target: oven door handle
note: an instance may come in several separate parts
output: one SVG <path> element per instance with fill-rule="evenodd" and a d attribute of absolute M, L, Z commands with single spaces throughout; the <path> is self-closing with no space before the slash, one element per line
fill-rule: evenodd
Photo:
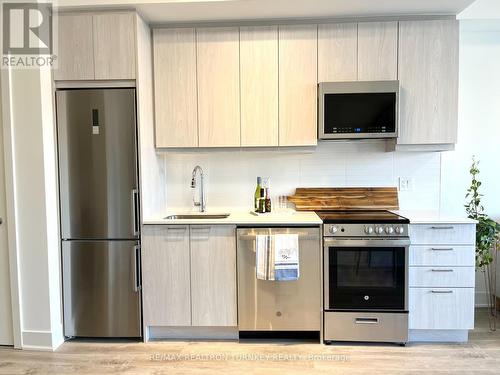
<path fill-rule="evenodd" d="M 336 247 L 406 247 L 410 245 L 410 239 L 381 239 L 377 238 L 361 239 L 354 239 L 324 238 L 324 244 L 326 248 L 331 246 Z"/>

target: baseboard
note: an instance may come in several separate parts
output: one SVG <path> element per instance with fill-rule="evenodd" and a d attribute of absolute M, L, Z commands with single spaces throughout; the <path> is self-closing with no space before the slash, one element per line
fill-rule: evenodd
<path fill-rule="evenodd" d="M 488 294 L 486 291 L 476 290 L 475 293 L 475 307 L 488 307 Z"/>
<path fill-rule="evenodd" d="M 238 327 L 175 327 L 153 326 L 149 326 L 147 329 L 147 333 L 145 337 L 147 341 L 156 340 L 231 340 L 238 340 Z"/>
<path fill-rule="evenodd" d="M 22 349 L 25 350 L 50 351 L 56 350 L 64 341 L 64 337 L 59 334 L 56 340 L 53 339 L 53 333 L 50 331 L 23 330 L 21 334 L 22 336 Z"/>
<path fill-rule="evenodd" d="M 468 330 L 409 330 L 409 342 L 453 342 L 462 343 L 468 341 Z"/>

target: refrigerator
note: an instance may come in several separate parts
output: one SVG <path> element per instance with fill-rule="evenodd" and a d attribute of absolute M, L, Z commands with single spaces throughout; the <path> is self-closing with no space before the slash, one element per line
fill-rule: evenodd
<path fill-rule="evenodd" d="M 139 203 L 135 88 L 100 88 L 96 89 L 62 89 L 56 91 L 57 131 L 59 167 L 62 268 L 64 333 L 68 337 L 141 337 L 141 291 Z"/>

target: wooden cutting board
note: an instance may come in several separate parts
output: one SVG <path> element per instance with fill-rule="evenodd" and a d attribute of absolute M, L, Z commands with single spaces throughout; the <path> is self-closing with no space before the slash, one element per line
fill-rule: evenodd
<path fill-rule="evenodd" d="M 395 210 L 399 209 L 397 187 L 383 187 L 381 188 L 297 188 L 294 195 L 288 197 L 289 201 L 295 204 L 296 210 L 301 211 L 324 210 L 387 210 Z"/>

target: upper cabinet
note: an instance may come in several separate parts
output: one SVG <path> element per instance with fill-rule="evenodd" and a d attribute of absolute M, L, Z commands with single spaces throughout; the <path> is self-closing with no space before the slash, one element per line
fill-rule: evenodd
<path fill-rule="evenodd" d="M 358 70 L 357 75 L 357 79 L 361 81 L 388 80 L 397 80 L 397 74 L 398 28 L 398 22 L 364 22 L 358 24 L 358 47 L 357 64 Z"/>
<path fill-rule="evenodd" d="M 94 80 L 94 70 L 92 25 L 93 21 L 91 15 L 75 15 L 62 13 L 58 18 L 58 67 L 54 71 L 54 79 L 59 80 Z"/>
<path fill-rule="evenodd" d="M 196 59 L 195 28 L 182 28 L 180 29 L 157 29 L 153 31 L 154 67 L 154 90 L 156 147 L 198 147 L 197 89 L 196 84 Z"/>
<path fill-rule="evenodd" d="M 93 16 L 94 62 L 95 60 L 95 79 L 99 80 L 120 79 L 135 79 L 135 58 L 136 54 L 135 41 L 135 29 L 134 14 L 130 13 L 122 14 L 99 14 Z"/>
<path fill-rule="evenodd" d="M 58 35 L 59 44 L 58 57 L 58 66 L 54 71 L 54 80 L 99 80 L 135 79 L 136 62 L 135 31 L 136 26 L 134 12 L 123 12 L 117 13 L 111 12 L 95 14 L 90 13 L 68 14 L 63 13 L 59 16 Z"/>
<path fill-rule="evenodd" d="M 240 146 L 240 91 L 239 60 L 239 29 L 235 27 L 222 27 L 220 28 L 202 28 L 196 30 L 197 41 L 196 45 L 197 53 L 197 76 L 199 140 L 199 147 L 229 147 Z"/>
<path fill-rule="evenodd" d="M 279 27 L 279 146 L 305 146 L 317 144 L 317 59 L 318 54 L 317 47 L 317 25 L 288 25 Z"/>
<path fill-rule="evenodd" d="M 317 86 L 319 82 L 400 80 L 399 117 L 399 135 L 396 148 L 410 150 L 438 150 L 451 149 L 456 141 L 457 124 L 458 54 L 458 22 L 454 20 L 430 20 L 424 21 L 337 23 L 314 25 L 297 24 L 293 25 L 162 29 L 154 31 L 154 75 L 156 147 L 202 147 L 313 146 L 317 144 Z M 65 54 L 59 76 L 66 72 L 84 77 L 89 75 L 87 62 L 82 69 L 72 65 L 82 61 L 75 56 L 90 43 L 88 32 L 78 32 L 80 49 L 74 54 Z M 70 19 L 61 21 L 63 27 L 77 27 L 84 30 L 89 21 L 75 22 Z M 104 58 L 94 57 L 96 76 L 99 69 L 104 66 Z M 107 22 L 93 20 L 94 28 L 101 28 L 104 35 Z M 108 35 L 101 44 L 113 43 Z M 94 46 L 95 55 L 105 48 Z M 94 33 L 94 44 L 100 45 Z M 102 74 L 112 76 L 111 70 Z M 108 58 L 117 53 L 109 52 Z"/>
<path fill-rule="evenodd" d="M 433 20 L 431 21 L 408 21 L 400 22 L 399 31 L 399 63 L 400 97 L 400 132 L 397 144 L 406 145 L 433 145 L 455 144 L 457 134 L 458 96 L 458 20 Z"/>
<path fill-rule="evenodd" d="M 240 27 L 240 71 L 241 93 L 241 146 L 278 146 L 278 126 L 278 30 L 277 26 Z"/>
<path fill-rule="evenodd" d="M 322 24 L 318 26 L 318 82 L 324 82 L 347 81 L 355 81 L 357 78 L 357 73 L 358 59 L 357 54 L 358 48 L 357 23 L 338 23 L 336 24 Z"/>

